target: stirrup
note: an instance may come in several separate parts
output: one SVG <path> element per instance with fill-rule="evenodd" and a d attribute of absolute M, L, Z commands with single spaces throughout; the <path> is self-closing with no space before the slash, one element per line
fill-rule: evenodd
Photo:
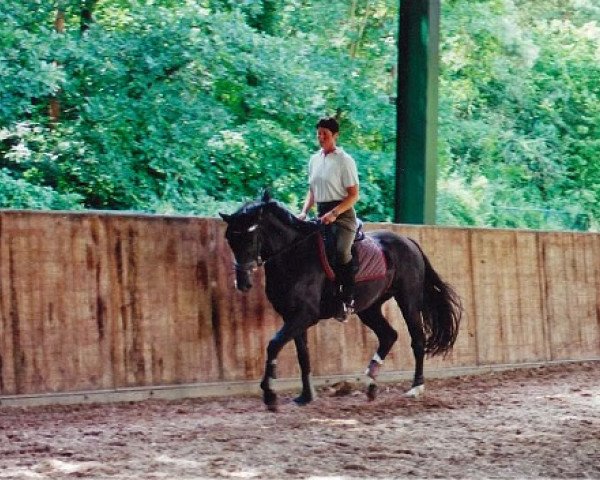
<path fill-rule="evenodd" d="M 347 302 L 342 300 L 342 304 L 336 315 L 333 317 L 337 320 L 342 323 L 346 323 L 348 321 L 348 317 L 355 312 L 354 303 L 354 298 Z"/>

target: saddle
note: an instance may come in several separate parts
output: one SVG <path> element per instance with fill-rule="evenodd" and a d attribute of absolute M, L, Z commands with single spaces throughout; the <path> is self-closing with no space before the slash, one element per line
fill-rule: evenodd
<path fill-rule="evenodd" d="M 366 236 L 363 230 L 363 222 L 359 219 L 356 234 L 352 248 L 352 254 L 355 272 L 355 283 L 375 280 L 384 278 L 387 270 L 387 264 L 383 252 L 372 238 Z M 320 261 L 324 271 L 330 280 L 335 280 L 335 259 L 336 255 L 335 246 L 335 237 L 333 229 L 328 225 L 321 225 L 317 243 L 318 243 Z"/>

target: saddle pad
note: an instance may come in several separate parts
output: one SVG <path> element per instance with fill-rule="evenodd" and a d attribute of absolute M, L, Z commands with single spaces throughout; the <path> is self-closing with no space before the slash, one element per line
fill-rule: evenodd
<path fill-rule="evenodd" d="M 355 242 L 353 246 L 354 254 L 358 256 L 359 269 L 355 276 L 355 282 L 362 282 L 380 279 L 385 277 L 387 268 L 387 264 L 383 252 L 371 237 L 365 236 L 363 240 Z M 325 250 L 324 240 L 319 235 L 318 240 L 319 255 L 323 269 L 330 280 L 335 280 L 335 274 L 329 263 Z"/>

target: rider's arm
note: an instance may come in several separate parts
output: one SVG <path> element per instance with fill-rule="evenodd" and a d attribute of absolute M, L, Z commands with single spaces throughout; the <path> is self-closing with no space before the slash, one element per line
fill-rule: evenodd
<path fill-rule="evenodd" d="M 309 188 L 305 198 L 304 205 L 301 212 L 298 216 L 299 219 L 304 220 L 306 217 L 308 213 L 314 204 L 314 195 L 312 191 L 313 190 Z"/>
<path fill-rule="evenodd" d="M 326 224 L 333 223 L 340 214 L 353 207 L 359 198 L 359 187 L 358 185 L 359 184 L 347 187 L 347 196 L 343 199 L 341 203 L 321 217 L 321 221 Z"/>

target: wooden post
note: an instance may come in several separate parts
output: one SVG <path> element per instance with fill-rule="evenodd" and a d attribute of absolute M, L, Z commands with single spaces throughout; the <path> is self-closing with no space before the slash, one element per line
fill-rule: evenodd
<path fill-rule="evenodd" d="M 399 17 L 397 107 L 395 223 L 435 224 L 436 171 L 437 167 L 437 113 L 438 55 L 440 4 L 438 0 L 401 0 Z"/>

